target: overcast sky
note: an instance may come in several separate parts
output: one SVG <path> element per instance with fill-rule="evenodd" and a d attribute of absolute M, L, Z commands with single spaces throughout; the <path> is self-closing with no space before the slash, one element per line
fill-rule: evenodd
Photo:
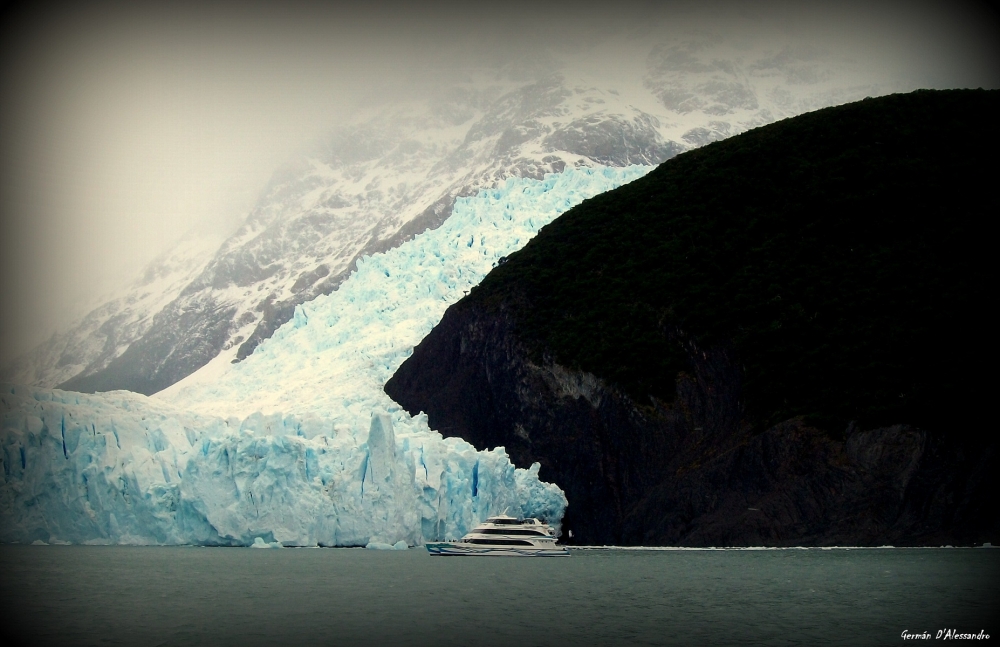
<path fill-rule="evenodd" d="M 910 65 L 929 87 L 997 87 L 997 22 L 979 3 L 839 3 L 834 21 L 829 9 L 802 9 L 803 3 L 685 5 L 618 1 L 605 3 L 497 2 L 470 11 L 464 4 L 382 4 L 361 12 L 319 3 L 35 3 L 4 5 L 0 30 L 0 246 L 0 363 L 35 343 L 97 295 L 131 275 L 193 226 L 225 232 L 241 220 L 277 165 L 352 114 L 404 97 L 429 93 L 463 67 L 498 65 L 554 48 L 566 54 L 596 39 L 680 28 L 680 24 L 712 24 L 734 34 L 762 28 L 812 28 L 829 38 L 849 35 L 892 65 Z"/>

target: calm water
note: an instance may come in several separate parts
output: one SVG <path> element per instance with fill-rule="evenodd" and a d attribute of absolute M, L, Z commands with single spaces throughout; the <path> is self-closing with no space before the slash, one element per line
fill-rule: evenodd
<path fill-rule="evenodd" d="M 993 644 L 1000 640 L 1000 549 L 892 549 L 716 551 L 574 551 L 570 558 L 546 559 L 429 557 L 423 549 L 396 552 L 355 549 L 274 549 L 42 546 L 0 546 L 2 634 L 6 641 L 28 638 L 24 644 L 95 645 L 458 645 L 473 647 L 493 645 L 900 645 L 903 629 L 936 633 L 938 629 L 987 630 Z"/>

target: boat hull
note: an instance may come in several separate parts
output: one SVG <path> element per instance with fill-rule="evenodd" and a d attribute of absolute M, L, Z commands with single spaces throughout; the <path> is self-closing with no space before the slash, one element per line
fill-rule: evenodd
<path fill-rule="evenodd" d="M 439 543 L 427 543 L 426 547 L 431 556 L 487 556 L 510 557 L 564 557 L 569 556 L 569 550 L 563 547 L 531 547 L 525 546 L 521 547 L 507 546 L 477 546 L 452 542 L 443 542 Z"/>

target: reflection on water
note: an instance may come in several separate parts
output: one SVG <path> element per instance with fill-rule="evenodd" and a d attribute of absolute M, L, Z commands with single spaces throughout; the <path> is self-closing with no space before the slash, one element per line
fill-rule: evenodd
<path fill-rule="evenodd" d="M 466 645 L 795 645 L 799 644 L 874 645 L 902 643 L 901 633 L 955 628 L 963 632 L 985 631 L 999 640 L 1000 549 L 888 549 L 681 551 L 574 550 L 570 559 L 431 557 L 422 549 L 383 552 L 360 549 L 255 549 L 170 547 L 0 546 L 2 630 L 7 641 L 20 637 L 28 644 L 89 645 Z"/>

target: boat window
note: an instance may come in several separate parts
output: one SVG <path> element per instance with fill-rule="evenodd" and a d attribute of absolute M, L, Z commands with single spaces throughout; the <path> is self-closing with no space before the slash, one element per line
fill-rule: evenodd
<path fill-rule="evenodd" d="M 495 528 L 486 528 L 474 531 L 479 534 L 517 535 L 532 536 L 537 536 L 548 537 L 545 533 L 539 530 L 527 529 L 517 529 L 513 528 L 509 529 Z"/>
<path fill-rule="evenodd" d="M 464 541 L 471 544 L 501 545 L 510 546 L 533 546 L 530 542 L 525 540 L 509 539 L 494 539 L 472 538 Z"/>
<path fill-rule="evenodd" d="M 522 525 L 535 526 L 544 525 L 536 518 L 517 519 L 506 517 L 492 517 L 486 519 L 485 523 L 496 525 Z"/>

